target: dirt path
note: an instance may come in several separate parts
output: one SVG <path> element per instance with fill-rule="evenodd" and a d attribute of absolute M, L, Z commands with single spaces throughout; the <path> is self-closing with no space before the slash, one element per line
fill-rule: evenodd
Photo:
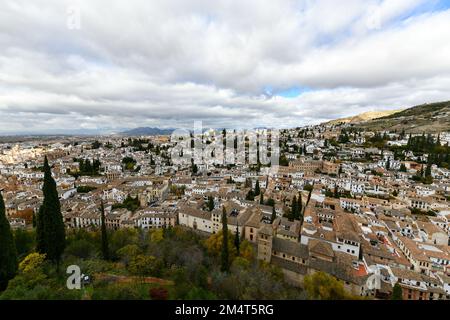
<path fill-rule="evenodd" d="M 170 286 L 174 284 L 173 281 L 152 277 L 145 277 L 129 276 L 117 275 L 101 273 L 97 273 L 99 274 L 95 274 L 95 280 L 101 280 L 112 281 L 120 283 L 126 283 L 139 282 L 151 284 L 155 284 L 166 285 Z"/>

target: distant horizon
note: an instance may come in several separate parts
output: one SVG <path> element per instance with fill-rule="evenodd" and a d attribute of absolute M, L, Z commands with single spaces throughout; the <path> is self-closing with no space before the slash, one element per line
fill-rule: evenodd
<path fill-rule="evenodd" d="M 140 127 L 187 128 L 199 119 L 207 127 L 244 128 L 267 127 L 285 128 L 316 124 L 374 110 L 385 111 L 450 99 L 450 0 L 413 0 L 409 1 L 357 0 L 342 4 L 335 1 L 284 0 L 261 2 L 257 0 L 240 1 L 220 0 L 200 4 L 196 1 L 155 1 L 135 0 L 132 5 L 107 1 L 5 0 L 0 17 L 0 134 L 110 133 Z"/>
<path fill-rule="evenodd" d="M 114 128 L 84 129 L 66 130 L 61 128 L 53 129 L 53 131 L 48 130 L 35 132 L 31 131 L 13 132 L 4 132 L 0 131 L 0 137 L 12 137 L 29 136 L 33 137 L 38 136 L 101 136 L 118 135 L 131 131 L 141 129 L 173 130 L 179 129 L 192 130 L 194 124 L 196 120 L 192 120 L 191 126 L 188 125 L 176 128 L 167 126 L 140 126 L 125 128 Z M 378 112 L 395 111 L 399 112 L 417 106 L 417 105 L 405 107 L 382 110 L 368 110 L 361 113 L 348 115 L 338 118 L 332 118 L 301 125 L 280 127 L 263 126 L 247 127 L 227 127 L 218 125 L 216 126 L 212 126 L 204 125 L 204 130 L 209 129 L 221 130 L 224 129 L 231 129 L 231 130 L 267 128 L 274 129 L 288 129 L 318 125 L 332 121 L 354 117 L 367 113 L 374 112 Z M 426 102 L 419 105 L 424 105 L 449 101 L 449 100 Z"/>

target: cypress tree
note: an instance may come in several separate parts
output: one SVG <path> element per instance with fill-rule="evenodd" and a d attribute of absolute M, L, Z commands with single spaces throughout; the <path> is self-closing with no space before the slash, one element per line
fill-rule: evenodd
<path fill-rule="evenodd" d="M 104 260 L 109 260 L 109 248 L 107 232 L 106 227 L 105 218 L 105 214 L 103 200 L 101 203 L 101 226 L 102 246 L 102 255 Z"/>
<path fill-rule="evenodd" d="M 422 164 L 421 169 L 419 173 L 420 177 L 423 177 L 424 175 L 424 168 Z"/>
<path fill-rule="evenodd" d="M 259 180 L 257 180 L 255 186 L 254 195 L 256 196 L 260 195 L 260 191 Z"/>
<path fill-rule="evenodd" d="M 276 217 L 276 213 L 275 206 L 272 207 L 271 224 L 272 223 L 273 223 L 277 216 Z"/>
<path fill-rule="evenodd" d="M 240 254 L 240 241 L 239 230 L 239 226 L 237 222 L 237 224 L 236 231 L 234 240 L 234 244 L 236 248 L 237 252 L 237 256 L 241 255 Z"/>
<path fill-rule="evenodd" d="M 298 215 L 297 200 L 296 196 L 294 196 L 292 200 L 292 202 L 291 215 L 293 219 L 298 219 Z"/>
<path fill-rule="evenodd" d="M 250 201 L 254 201 L 254 198 L 255 196 L 252 190 L 249 190 L 246 196 L 246 200 Z"/>
<path fill-rule="evenodd" d="M 425 171 L 425 177 L 431 177 L 431 163 L 428 163 L 426 168 Z"/>
<path fill-rule="evenodd" d="M 223 229 L 222 227 L 223 239 L 222 243 L 221 262 L 221 270 L 226 273 L 229 269 L 229 258 L 228 237 L 228 230 L 227 219 L 227 215 L 225 207 L 223 207 L 222 220 Z"/>
<path fill-rule="evenodd" d="M 260 193 L 260 204 L 263 205 L 264 203 L 264 198 L 263 193 Z"/>
<path fill-rule="evenodd" d="M 302 208 L 303 210 L 302 203 L 302 197 L 301 193 L 299 193 L 298 198 L 298 203 L 297 208 L 300 216 L 302 213 Z"/>
<path fill-rule="evenodd" d="M 208 199 L 208 209 L 209 211 L 213 211 L 214 207 L 214 201 L 212 196 L 209 196 Z"/>
<path fill-rule="evenodd" d="M 37 217 L 36 237 L 37 249 L 38 253 L 46 254 L 46 258 L 57 264 L 58 267 L 61 259 L 61 256 L 65 248 L 65 228 L 61 211 L 59 199 L 56 184 L 51 174 L 51 170 L 48 161 L 47 157 L 45 157 L 44 166 L 44 181 L 43 188 L 44 200 L 39 210 Z"/>
<path fill-rule="evenodd" d="M 36 228 L 36 213 L 33 212 L 32 220 L 32 224 L 33 228 Z"/>
<path fill-rule="evenodd" d="M 0 191 L 0 292 L 7 288 L 8 283 L 15 275 L 17 271 L 18 266 L 17 253 L 14 239 L 11 230 L 9 222 L 6 217 L 5 210 L 5 206 L 3 198 Z"/>

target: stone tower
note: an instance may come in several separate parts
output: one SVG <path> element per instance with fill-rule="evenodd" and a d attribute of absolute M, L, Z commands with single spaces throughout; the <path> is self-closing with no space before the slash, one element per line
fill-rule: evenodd
<path fill-rule="evenodd" d="M 272 252 L 273 230 L 271 226 L 272 225 L 265 225 L 258 230 L 258 251 L 257 258 L 260 260 L 266 261 L 266 262 L 270 263 L 271 259 Z"/>

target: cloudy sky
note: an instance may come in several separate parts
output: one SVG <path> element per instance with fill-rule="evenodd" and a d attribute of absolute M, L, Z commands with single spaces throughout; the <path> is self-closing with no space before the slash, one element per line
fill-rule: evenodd
<path fill-rule="evenodd" d="M 191 0 L 168 0 L 160 1 L 138 0 L 118 1 L 104 0 L 0 0 L 0 133 L 108 132 L 141 126 L 173 128 L 183 127 L 192 128 L 195 120 L 202 120 L 205 126 L 220 127 L 282 127 L 299 126 L 373 110 L 396 109 L 422 103 L 450 99 L 450 0 L 267 0 Z"/>

